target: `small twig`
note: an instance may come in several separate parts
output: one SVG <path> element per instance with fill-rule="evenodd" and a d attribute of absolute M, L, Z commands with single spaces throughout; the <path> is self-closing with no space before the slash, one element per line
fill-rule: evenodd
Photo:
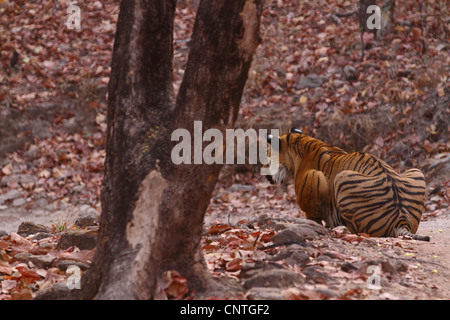
<path fill-rule="evenodd" d="M 259 240 L 260 234 L 258 234 L 253 244 L 253 248 L 254 246 L 255 248 L 258 238 Z"/>

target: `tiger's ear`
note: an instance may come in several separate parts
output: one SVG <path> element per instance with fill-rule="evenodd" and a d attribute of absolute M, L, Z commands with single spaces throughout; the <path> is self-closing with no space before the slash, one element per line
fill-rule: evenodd
<path fill-rule="evenodd" d="M 295 127 L 293 127 L 290 129 L 290 133 L 295 133 L 302 134 L 303 132 L 299 129 Z"/>

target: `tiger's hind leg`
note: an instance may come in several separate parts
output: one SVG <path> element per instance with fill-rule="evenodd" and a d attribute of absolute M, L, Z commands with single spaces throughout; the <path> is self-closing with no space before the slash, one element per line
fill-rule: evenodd
<path fill-rule="evenodd" d="M 327 206 L 329 206 L 329 201 L 330 197 L 329 192 L 328 182 L 323 173 L 323 172 L 314 169 L 301 173 L 295 177 L 295 188 L 297 200 L 300 207 L 305 213 L 307 218 L 321 224 L 322 220 L 327 221 Z"/>

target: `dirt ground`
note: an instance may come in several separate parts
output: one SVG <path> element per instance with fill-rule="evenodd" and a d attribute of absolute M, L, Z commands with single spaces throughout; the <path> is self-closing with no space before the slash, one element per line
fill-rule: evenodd
<path fill-rule="evenodd" d="M 330 230 L 305 220 L 292 198 L 292 187 L 278 187 L 275 191 L 263 181 L 252 189 L 237 185 L 228 188 L 231 192 L 219 188 L 212 201 L 212 207 L 205 221 L 205 257 L 217 278 L 234 278 L 243 288 L 238 297 L 253 299 L 450 299 L 450 211 L 444 208 L 438 216 L 430 217 L 425 213 L 425 221 L 421 222 L 418 234 L 431 236 L 431 242 L 392 238 L 371 238 L 350 234 L 342 227 Z M 260 241 L 251 237 L 236 244 L 236 235 L 241 239 L 257 229 L 263 237 L 273 232 L 271 241 L 260 244 L 259 249 L 265 246 L 294 240 L 299 242 L 279 246 L 264 251 L 256 250 L 252 255 L 236 254 L 237 250 L 245 249 L 252 241 L 254 246 Z M 237 210 L 226 210 L 218 211 L 214 206 L 226 206 L 227 201 L 238 205 L 238 199 L 244 199 L 245 206 Z M 371 281 L 370 265 L 376 270 L 380 280 L 380 287 L 375 289 L 368 287 L 367 283 Z M 208 232 L 216 232 L 219 225 L 227 227 L 224 232 L 212 239 Z M 221 255 L 209 253 L 208 249 L 220 242 Z M 242 267 L 236 274 L 236 268 L 228 268 L 229 264 L 234 265 L 237 256 L 241 260 Z M 244 221 L 250 221 L 249 228 L 257 228 L 245 232 Z M 282 282 L 284 278 L 290 279 L 287 283 Z M 257 198 L 252 198 L 252 194 L 259 194 Z M 279 272 L 284 272 L 281 278 Z M 267 195 L 274 194 L 273 198 Z"/>

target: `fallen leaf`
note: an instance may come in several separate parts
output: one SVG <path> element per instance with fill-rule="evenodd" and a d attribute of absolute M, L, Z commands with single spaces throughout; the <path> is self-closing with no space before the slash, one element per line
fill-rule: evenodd
<path fill-rule="evenodd" d="M 167 271 L 163 276 L 164 285 L 166 294 L 169 299 L 182 299 L 189 291 L 187 284 L 187 279 L 181 276 L 178 272 L 174 271 Z"/>
<path fill-rule="evenodd" d="M 0 261 L 0 274 L 2 274 L 11 275 L 12 273 L 12 267 L 7 263 L 3 261 Z"/>
<path fill-rule="evenodd" d="M 219 234 L 232 229 L 231 226 L 227 225 L 213 225 L 213 226 L 209 228 L 208 233 L 211 234 Z"/>
<path fill-rule="evenodd" d="M 236 258 L 230 261 L 226 264 L 226 270 L 229 271 L 236 271 L 241 270 L 242 266 L 242 259 L 240 258 Z"/>

